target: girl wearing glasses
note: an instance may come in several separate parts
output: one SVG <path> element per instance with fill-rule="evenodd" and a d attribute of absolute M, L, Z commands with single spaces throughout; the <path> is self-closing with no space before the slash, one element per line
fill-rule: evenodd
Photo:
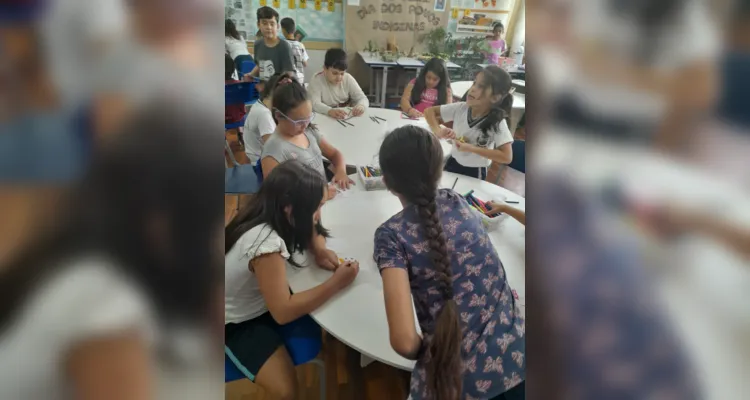
<path fill-rule="evenodd" d="M 264 178 L 277 166 L 287 160 L 297 160 L 317 171 L 325 178 L 326 174 L 323 157 L 331 161 L 331 168 L 333 175 L 331 183 L 345 191 L 353 182 L 347 175 L 343 155 L 320 135 L 316 127 L 311 124 L 314 117 L 311 102 L 308 98 L 306 90 L 298 82 L 294 81 L 282 87 L 278 87 L 274 93 L 272 102 L 274 119 L 277 125 L 275 132 L 265 144 L 261 156 L 261 162 Z M 336 191 L 333 186 L 329 192 L 328 198 L 334 198 Z"/>

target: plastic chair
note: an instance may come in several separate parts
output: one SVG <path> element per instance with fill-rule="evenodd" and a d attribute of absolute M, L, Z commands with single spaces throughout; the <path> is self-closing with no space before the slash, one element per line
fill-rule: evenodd
<path fill-rule="evenodd" d="M 246 74 L 250 73 L 254 69 L 256 65 L 253 61 L 247 60 L 242 60 L 238 68 L 243 77 Z M 241 75 L 240 78 L 241 80 Z"/>
<path fill-rule="evenodd" d="M 525 174 L 525 140 L 515 140 L 512 145 L 513 158 L 511 162 L 508 166 L 516 170 Z"/>
<path fill-rule="evenodd" d="M 255 87 L 257 83 L 253 82 L 243 82 L 225 85 L 225 106 L 230 105 L 243 105 L 251 104 L 257 101 L 259 97 L 258 93 Z M 225 130 L 243 127 L 247 115 L 240 121 L 233 123 L 225 124 Z"/>
<path fill-rule="evenodd" d="M 261 181 L 256 174 L 255 165 L 249 164 L 239 164 L 235 158 L 229 143 L 225 140 L 225 149 L 228 154 L 233 165 L 225 171 L 225 194 L 237 194 L 237 210 L 239 210 L 240 198 L 240 194 L 251 194 L 255 193 L 259 190 Z"/>
<path fill-rule="evenodd" d="M 281 327 L 281 333 L 284 339 L 286 349 L 289 353 L 294 365 L 296 366 L 308 363 L 312 363 L 318 366 L 320 377 L 320 399 L 325 399 L 325 392 L 326 374 L 324 362 L 316 357 L 320 353 L 322 346 L 322 340 L 320 327 L 309 316 L 305 316 L 299 319 Z M 225 347 L 225 383 L 242 379 L 247 377 L 234 363 L 230 357 Z"/>

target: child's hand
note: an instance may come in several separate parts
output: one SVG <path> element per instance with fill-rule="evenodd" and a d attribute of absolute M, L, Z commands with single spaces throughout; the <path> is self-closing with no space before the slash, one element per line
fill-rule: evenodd
<path fill-rule="evenodd" d="M 327 200 L 332 200 L 336 195 L 338 190 L 336 185 L 332 183 L 329 183 L 328 188 L 328 193 Z"/>
<path fill-rule="evenodd" d="M 327 114 L 332 118 L 337 119 L 345 119 L 347 116 L 347 112 L 341 109 L 330 109 Z"/>
<path fill-rule="evenodd" d="M 315 260 L 318 266 L 323 269 L 331 271 L 335 271 L 339 267 L 340 263 L 339 259 L 336 253 L 329 249 L 325 249 L 319 253 L 315 255 Z"/>
<path fill-rule="evenodd" d="M 456 132 L 449 128 L 443 127 L 442 127 L 438 134 L 438 137 L 444 139 L 455 139 L 456 137 Z"/>
<path fill-rule="evenodd" d="M 335 174 L 332 181 L 338 187 L 343 190 L 347 190 L 350 186 L 354 184 L 353 180 L 349 178 L 345 171 L 340 171 Z"/>
<path fill-rule="evenodd" d="M 453 141 L 453 142 L 458 151 L 465 152 L 471 152 L 478 147 L 475 147 L 477 146 L 467 143 L 456 140 Z"/>
<path fill-rule="evenodd" d="M 359 271 L 359 262 L 352 260 L 346 260 L 344 263 L 339 265 L 339 267 L 334 270 L 334 273 L 332 278 L 339 289 L 342 289 L 348 286 L 353 282 L 357 275 Z"/>
<path fill-rule="evenodd" d="M 363 114 L 365 110 L 364 106 L 360 105 L 358 105 L 352 109 L 352 115 L 355 116 L 359 116 Z"/>
<path fill-rule="evenodd" d="M 423 114 L 416 109 L 415 108 L 411 108 L 408 112 L 408 116 L 411 118 L 419 118 L 423 117 Z"/>
<path fill-rule="evenodd" d="M 489 207 L 489 211 L 484 212 L 487 215 L 493 215 L 506 212 L 505 211 L 508 206 L 504 203 L 501 203 L 490 201 L 485 204 Z"/>

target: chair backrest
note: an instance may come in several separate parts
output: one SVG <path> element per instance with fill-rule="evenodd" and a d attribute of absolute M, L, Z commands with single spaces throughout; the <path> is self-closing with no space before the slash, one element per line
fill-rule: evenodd
<path fill-rule="evenodd" d="M 256 82 L 240 82 L 242 83 L 237 83 L 225 85 L 225 105 L 233 105 L 250 103 L 258 99 L 258 93 L 255 86 Z"/>
<path fill-rule="evenodd" d="M 243 75 L 252 72 L 256 65 L 253 61 L 247 60 L 242 60 L 240 63 L 238 70 L 239 68 L 239 70 Z"/>
<path fill-rule="evenodd" d="M 512 144 L 513 159 L 508 166 L 520 172 L 525 173 L 525 140 L 515 140 Z"/>

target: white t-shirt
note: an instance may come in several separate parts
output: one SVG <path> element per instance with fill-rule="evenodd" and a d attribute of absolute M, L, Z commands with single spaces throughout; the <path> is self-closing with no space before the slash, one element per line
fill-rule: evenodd
<path fill-rule="evenodd" d="M 230 56 L 234 60 L 237 56 L 242 55 L 249 55 L 248 44 L 243 40 L 238 40 L 234 38 L 226 36 L 225 39 L 225 50 Z"/>
<path fill-rule="evenodd" d="M 490 149 L 495 149 L 507 143 L 513 143 L 513 138 L 505 120 L 500 123 L 497 129 L 490 129 L 486 135 L 481 131 L 479 127 L 482 123 L 476 124 L 472 129 L 469 125 L 468 118 L 470 110 L 469 106 L 464 102 L 459 102 L 440 106 L 441 119 L 445 122 L 453 121 L 453 129 L 456 133 L 457 137 L 463 137 L 467 143 Z M 453 151 L 451 154 L 461 165 L 468 167 L 487 167 L 492 162 L 488 159 L 470 152 Z M 488 140 L 481 140 L 486 137 Z"/>
<path fill-rule="evenodd" d="M 252 106 L 246 118 L 243 133 L 245 144 L 245 151 L 251 163 L 254 164 L 259 160 L 263 149 L 263 145 L 262 136 L 273 134 L 276 128 L 276 124 L 273 119 L 271 111 L 260 100 Z"/>
<path fill-rule="evenodd" d="M 124 277 L 114 266 L 111 261 L 103 257 L 92 256 L 79 259 L 45 282 L 29 297 L 12 324 L 0 335 L 0 399 L 73 399 L 65 368 L 66 358 L 73 347 L 85 341 L 135 328 L 153 345 L 155 338 L 155 323 L 146 297 L 135 284 Z"/>
<path fill-rule="evenodd" d="M 264 314 L 268 310 L 260 290 L 259 285 L 254 273 L 250 271 L 250 260 L 266 254 L 279 253 L 284 259 L 288 259 L 290 255 L 283 239 L 267 224 L 262 224 L 254 227 L 242 235 L 239 239 L 225 256 L 225 323 L 238 323 L 252 319 Z M 288 275 L 294 273 L 293 268 L 289 263 L 285 263 Z"/>

